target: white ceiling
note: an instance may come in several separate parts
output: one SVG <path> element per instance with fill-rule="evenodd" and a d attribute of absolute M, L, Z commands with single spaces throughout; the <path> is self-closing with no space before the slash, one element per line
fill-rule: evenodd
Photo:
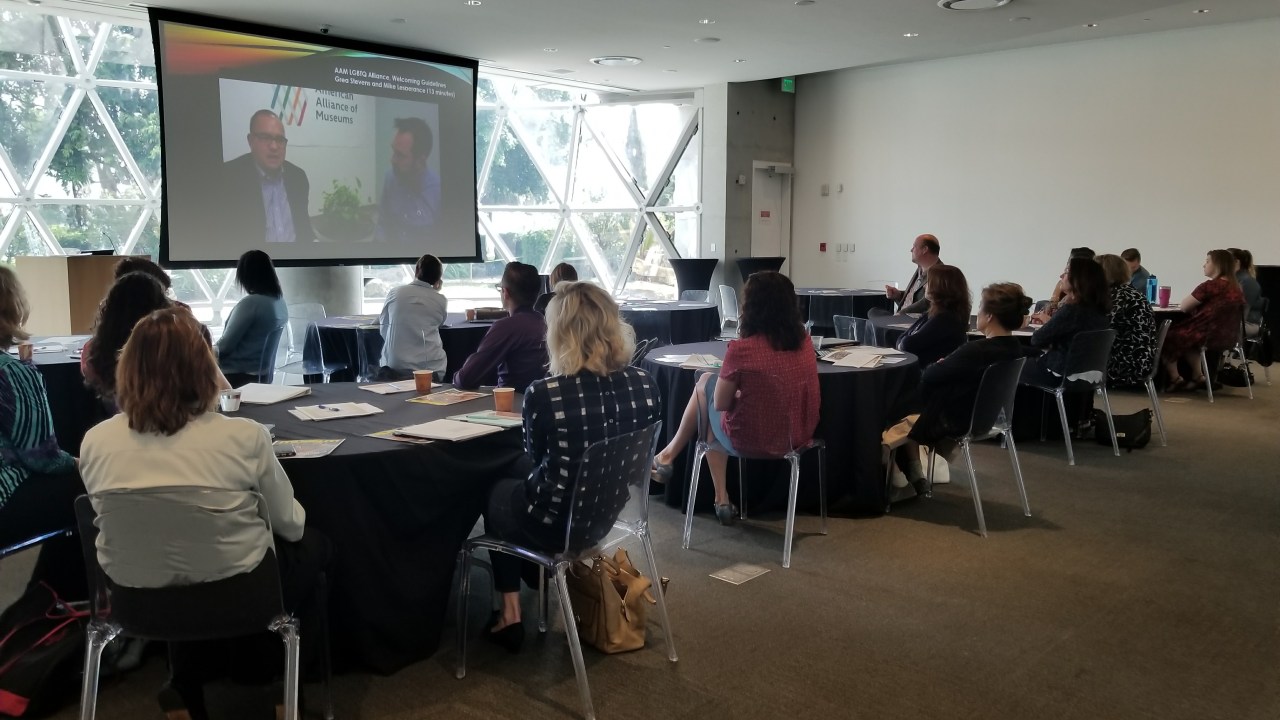
<path fill-rule="evenodd" d="M 818 0 L 810 6 L 797 6 L 793 0 L 484 0 L 476 7 L 459 0 L 361 0 L 355 2 L 295 0 L 158 0 L 154 5 L 312 31 L 327 23 L 333 35 L 423 48 L 475 58 L 488 65 L 578 81 L 646 91 L 691 88 L 722 82 L 748 81 L 859 66 L 935 58 L 1280 16 L 1280 0 L 1017 0 L 995 10 L 958 12 L 940 9 L 934 0 Z M 125 0 L 46 0 L 43 6 L 136 15 L 139 3 Z M 592 65 L 588 58 L 606 55 L 630 55 L 644 59 L 639 66 L 606 68 Z M 707 36 L 721 39 L 716 43 L 694 42 Z"/>

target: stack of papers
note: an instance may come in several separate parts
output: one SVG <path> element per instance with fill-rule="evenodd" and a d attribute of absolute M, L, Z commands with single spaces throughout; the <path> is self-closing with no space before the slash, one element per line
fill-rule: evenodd
<path fill-rule="evenodd" d="M 521 427 L 524 419 L 520 413 L 508 412 L 501 412 L 493 410 L 488 410 L 482 412 L 453 416 L 449 418 L 462 422 L 467 422 L 506 428 Z"/>
<path fill-rule="evenodd" d="M 292 450 L 294 454 L 286 457 L 294 457 L 299 459 L 324 457 L 330 454 L 343 443 L 344 439 L 302 439 L 300 440 L 274 441 L 273 445 L 278 452 Z"/>
<path fill-rule="evenodd" d="M 722 360 L 714 355 L 706 354 L 692 354 L 687 357 L 685 361 L 681 363 L 681 368 L 700 369 L 719 369 L 722 364 Z"/>
<path fill-rule="evenodd" d="M 885 364 L 894 364 L 905 360 L 902 352 L 892 348 L 867 347 L 863 346 L 831 351 L 825 354 L 821 359 L 830 362 L 839 367 L 872 368 Z"/>
<path fill-rule="evenodd" d="M 682 364 L 688 360 L 690 356 L 688 355 L 663 355 L 654 359 L 656 360 L 654 361 L 671 364 Z"/>
<path fill-rule="evenodd" d="M 412 380 L 407 380 L 373 385 L 359 386 L 361 389 L 384 395 L 416 390 L 416 381 Z"/>
<path fill-rule="evenodd" d="M 438 392 L 409 399 L 408 402 L 422 403 L 431 405 L 444 406 L 454 404 L 485 397 L 485 393 L 452 389 L 446 391 Z"/>
<path fill-rule="evenodd" d="M 314 406 L 296 407 L 288 412 L 299 419 L 317 421 L 366 416 L 384 412 L 375 406 L 365 403 L 349 403 L 324 404 Z"/>
<path fill-rule="evenodd" d="M 432 440 L 416 437 L 397 435 L 398 430 L 394 429 L 389 429 L 366 434 L 366 436 L 376 438 L 412 444 L 421 444 L 419 445 L 431 444 Z"/>
<path fill-rule="evenodd" d="M 249 383 L 239 388 L 242 403 L 255 404 L 273 404 L 310 394 L 310 388 L 305 386 L 291 386 L 255 383 Z"/>
<path fill-rule="evenodd" d="M 503 431 L 504 428 L 469 422 L 461 422 L 450 419 L 442 419 L 421 424 L 399 428 L 393 431 L 393 435 L 434 440 L 440 440 L 459 441 Z"/>

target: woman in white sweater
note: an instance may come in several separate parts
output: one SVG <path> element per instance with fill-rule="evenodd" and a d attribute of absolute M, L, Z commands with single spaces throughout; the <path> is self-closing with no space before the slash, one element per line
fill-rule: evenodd
<path fill-rule="evenodd" d="M 195 318 L 183 308 L 169 308 L 153 312 L 138 322 L 124 347 L 116 368 L 116 399 L 122 413 L 89 430 L 82 445 L 81 471 L 89 494 L 179 486 L 245 492 L 246 500 L 230 511 L 219 507 L 220 538 L 151 538 L 155 551 L 134 551 L 138 556 L 118 557 L 119 548 L 148 547 L 136 538 L 98 536 L 99 562 L 113 582 L 127 587 L 150 588 L 215 581 L 254 570 L 274 543 L 287 610 L 294 611 L 311 599 L 329 555 L 328 542 L 314 531 L 304 531 L 305 514 L 280 463 L 274 456 L 269 431 L 251 420 L 227 417 L 214 412 L 219 392 L 215 360 Z M 159 700 L 170 720 L 204 717 L 202 683 L 228 670 L 209 661 L 219 655 L 184 644 L 173 644 L 171 651 L 171 679 Z M 184 545 L 213 548 L 198 560 L 166 551 Z M 267 504 L 270 529 L 262 518 L 250 492 L 260 493 Z M 251 656 L 245 647 L 236 653 L 238 666 Z M 258 655 L 256 638 L 252 655 Z"/>

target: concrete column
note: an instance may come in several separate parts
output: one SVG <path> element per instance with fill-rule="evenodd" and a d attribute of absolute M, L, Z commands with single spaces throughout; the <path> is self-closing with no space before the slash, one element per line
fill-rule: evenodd
<path fill-rule="evenodd" d="M 277 269 L 286 302 L 290 304 L 306 302 L 322 303 L 328 316 L 361 314 L 363 293 L 363 266 L 326 266 L 322 267 L 293 267 Z"/>

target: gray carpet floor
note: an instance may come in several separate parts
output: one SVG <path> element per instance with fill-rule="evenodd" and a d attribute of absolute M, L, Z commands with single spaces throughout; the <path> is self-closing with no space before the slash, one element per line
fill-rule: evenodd
<path fill-rule="evenodd" d="M 961 482 L 939 488 L 931 498 L 901 503 L 882 519 L 831 519 L 829 536 L 818 535 L 816 517 L 799 517 L 792 569 L 781 568 L 781 516 L 722 529 L 709 515 L 695 518 L 693 550 L 679 549 L 681 515 L 665 506 L 653 508 L 653 527 L 660 571 L 673 579 L 668 599 L 680 662 L 669 663 L 654 613 L 645 650 L 615 657 L 584 651 L 599 718 L 960 718 L 1270 720 L 1280 717 L 1280 476 L 1279 386 L 1258 388 L 1256 402 L 1229 388 L 1212 406 L 1201 396 L 1175 396 L 1164 403 L 1171 443 L 1113 457 L 1108 446 L 1077 442 L 1078 466 L 1069 468 L 1060 442 L 1024 443 L 1019 448 L 1034 517 L 1022 516 L 1007 457 L 994 443 L 975 450 L 990 537 L 979 538 L 968 488 Z M 452 629 L 437 655 L 388 678 L 349 674 L 334 680 L 338 719 L 580 718 L 577 688 L 560 623 L 542 638 L 533 631 L 534 597 L 526 595 L 530 637 L 519 656 L 474 642 L 467 679 L 455 680 Z M 139 671 L 103 683 L 99 718 L 159 718 L 153 694 L 164 678 L 163 661 L 153 656 Z M 232 689 L 221 693 L 219 718 L 269 717 L 268 706 Z M 0 603 L 8 603 L 29 571 L 31 557 L 16 557 L 0 569 Z M 758 563 L 770 572 L 738 587 L 708 576 L 737 562 Z M 478 572 L 473 588 L 473 619 L 485 610 L 488 581 Z M 1113 403 L 1121 414 L 1145 406 L 1145 397 L 1118 393 Z M 56 717 L 76 717 L 72 707 Z"/>

